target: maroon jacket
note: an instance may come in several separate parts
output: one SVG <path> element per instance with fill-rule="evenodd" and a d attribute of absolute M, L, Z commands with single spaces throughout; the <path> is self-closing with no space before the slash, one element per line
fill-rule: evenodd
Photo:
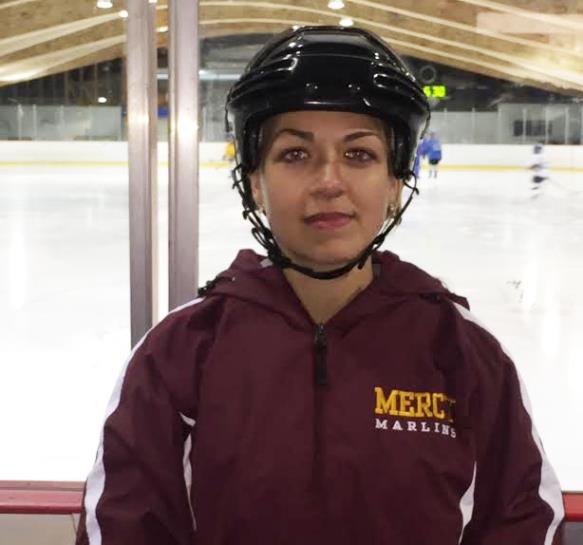
<path fill-rule="evenodd" d="M 99 545 L 531 545 L 550 545 L 563 513 L 559 484 L 543 453 L 515 367 L 494 338 L 474 321 L 464 300 L 448 292 L 440 282 L 388 252 L 375 255 L 375 281 L 322 327 L 312 322 L 282 274 L 251 251 L 244 251 L 202 297 L 172 312 L 136 345 L 111 399 L 96 462 L 88 478 L 77 544 Z"/>

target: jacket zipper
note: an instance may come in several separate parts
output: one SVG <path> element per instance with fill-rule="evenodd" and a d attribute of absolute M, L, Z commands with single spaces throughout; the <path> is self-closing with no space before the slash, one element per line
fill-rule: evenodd
<path fill-rule="evenodd" d="M 325 386 L 328 384 L 328 380 L 326 362 L 326 339 L 324 329 L 324 324 L 316 324 L 315 329 L 314 347 L 315 349 L 315 382 L 317 386 Z"/>
<path fill-rule="evenodd" d="M 325 456 L 324 450 L 325 446 L 323 440 L 324 428 L 323 402 L 325 393 L 324 387 L 328 384 L 328 378 L 326 362 L 327 345 L 324 328 L 324 324 L 319 323 L 315 327 L 314 345 L 315 355 L 314 377 L 315 381 L 314 402 L 314 449 L 313 480 L 316 490 L 320 490 L 324 470 L 323 463 Z"/>

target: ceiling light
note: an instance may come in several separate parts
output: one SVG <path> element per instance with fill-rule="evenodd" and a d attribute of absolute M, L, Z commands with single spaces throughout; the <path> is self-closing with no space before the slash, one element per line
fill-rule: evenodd
<path fill-rule="evenodd" d="M 38 77 L 42 70 L 35 70 L 32 71 L 17 73 L 2 75 L 0 77 L 0 81 L 16 82 L 28 80 Z"/>
<path fill-rule="evenodd" d="M 157 28 L 157 31 L 160 32 L 165 33 L 163 32 L 168 32 L 169 28 L 168 26 L 162 26 Z"/>
<path fill-rule="evenodd" d="M 352 26 L 354 23 L 352 19 L 347 17 L 343 17 L 340 21 L 339 23 L 341 26 L 348 27 Z"/>
<path fill-rule="evenodd" d="M 102 96 L 100 96 L 97 100 L 98 103 L 103 104 L 107 103 L 107 98 Z"/>
<path fill-rule="evenodd" d="M 156 4 L 157 2 L 157 0 L 149 0 L 149 3 L 152 4 Z"/>
<path fill-rule="evenodd" d="M 118 12 L 118 15 L 122 18 L 128 18 L 129 14 L 127 10 L 122 10 Z"/>
<path fill-rule="evenodd" d="M 345 6 L 343 0 L 330 0 L 328 4 L 329 9 L 338 10 L 343 9 Z"/>
<path fill-rule="evenodd" d="M 113 4 L 111 0 L 97 0 L 97 2 L 96 7 L 100 9 L 109 9 L 113 7 Z"/>

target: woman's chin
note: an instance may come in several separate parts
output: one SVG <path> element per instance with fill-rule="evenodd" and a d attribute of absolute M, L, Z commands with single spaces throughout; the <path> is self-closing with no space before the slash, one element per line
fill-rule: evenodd
<path fill-rule="evenodd" d="M 305 254 L 286 253 L 294 263 L 311 269 L 317 272 L 323 272 L 341 268 L 355 259 L 360 255 L 361 251 L 354 251 L 350 253 L 346 251 L 342 252 L 335 251 L 337 252 L 315 252 L 312 254 Z"/>

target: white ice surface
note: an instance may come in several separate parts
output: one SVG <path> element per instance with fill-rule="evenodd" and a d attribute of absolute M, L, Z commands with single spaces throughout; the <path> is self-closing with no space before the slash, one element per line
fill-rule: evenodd
<path fill-rule="evenodd" d="M 0 167 L 0 479 L 51 480 L 83 480 L 93 462 L 105 406 L 118 374 L 130 350 L 127 179 L 125 167 L 4 167 Z M 530 392 L 537 428 L 564 490 L 583 490 L 583 247 L 583 173 L 556 172 L 535 198 L 526 171 L 442 171 L 438 180 L 421 179 L 422 194 L 416 199 L 399 228 L 388 239 L 385 246 L 445 281 L 450 289 L 469 298 L 473 312 L 509 349 Z M 240 247 L 255 247 L 226 170 L 204 169 L 201 180 L 200 219 L 200 285 L 229 264 Z M 165 200 L 161 199 L 160 225 L 162 241 L 166 235 Z M 161 197 L 165 197 L 165 169 L 160 169 Z M 160 264 L 166 263 L 165 242 L 160 243 Z M 161 267 L 160 284 L 165 286 L 166 270 Z M 161 307 L 165 308 L 166 294 L 161 291 Z"/>

